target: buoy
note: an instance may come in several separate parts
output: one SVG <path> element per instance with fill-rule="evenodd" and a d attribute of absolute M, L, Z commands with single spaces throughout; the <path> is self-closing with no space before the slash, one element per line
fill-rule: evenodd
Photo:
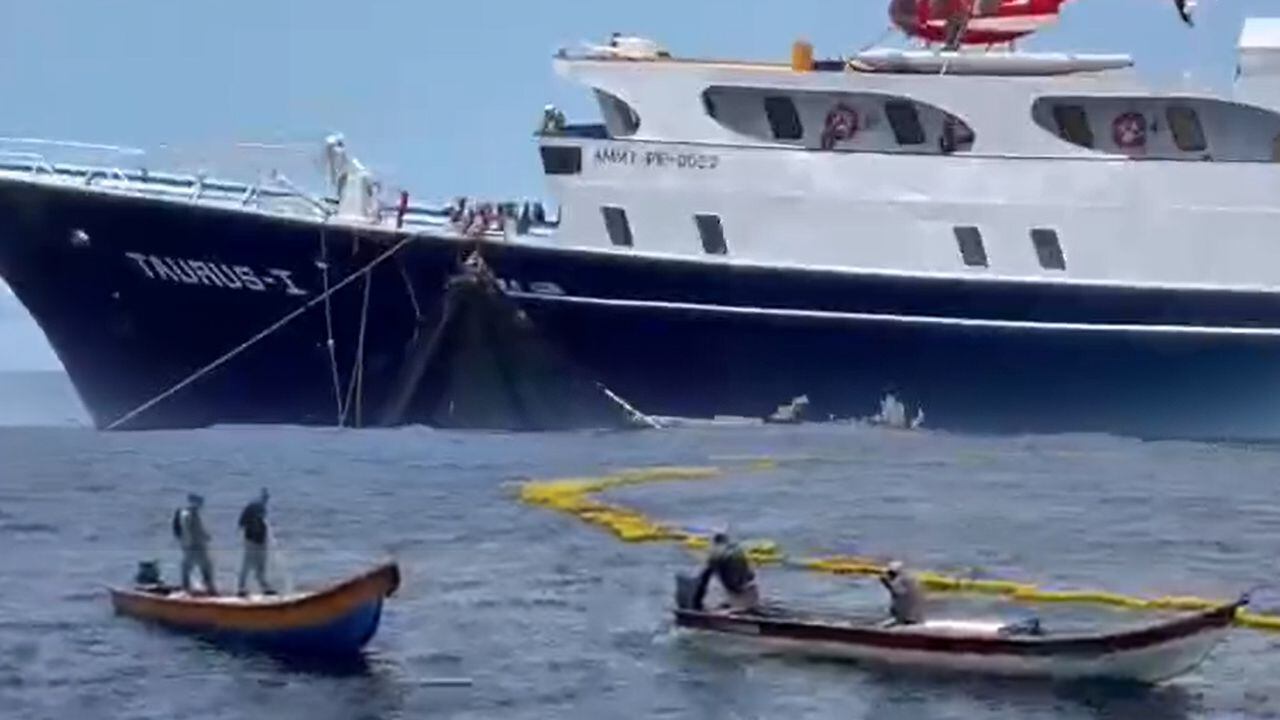
<path fill-rule="evenodd" d="M 793 43 L 791 66 L 794 71 L 799 72 L 811 72 L 814 68 L 814 49 L 811 43 L 804 40 L 798 40 Z"/>

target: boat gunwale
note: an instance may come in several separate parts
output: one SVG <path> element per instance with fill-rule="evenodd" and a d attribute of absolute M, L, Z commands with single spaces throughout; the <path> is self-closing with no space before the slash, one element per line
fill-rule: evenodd
<path fill-rule="evenodd" d="M 917 651 L 948 655 L 966 654 L 1028 656 L 1104 656 L 1153 648 L 1229 627 L 1245 602 L 1236 601 L 1197 613 L 1138 628 L 1109 632 L 1056 636 L 1026 636 L 988 637 L 938 633 L 901 627 L 894 629 L 868 625 L 842 625 L 830 620 L 778 619 L 757 615 L 723 613 L 675 609 L 676 624 L 684 628 L 740 636 L 833 643 L 896 651 Z M 755 632 L 739 630 L 744 626 L 754 626 Z"/>
<path fill-rule="evenodd" d="M 262 599 L 251 602 L 227 602 L 228 596 L 187 596 L 175 597 L 122 588 L 108 588 L 114 608 L 118 613 L 170 626 L 253 633 L 269 633 L 310 628 L 336 621 L 370 603 L 380 603 L 399 589 L 400 573 L 397 562 L 384 562 L 362 573 L 319 589 L 294 596 Z"/>

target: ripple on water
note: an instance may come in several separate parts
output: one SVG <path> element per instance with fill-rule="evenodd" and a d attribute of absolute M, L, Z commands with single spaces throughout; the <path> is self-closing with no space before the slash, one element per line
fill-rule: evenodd
<path fill-rule="evenodd" d="M 9 521 L 7 522 L 0 522 L 0 535 L 26 536 L 39 535 L 56 535 L 60 532 L 59 528 L 51 524 L 39 522 L 25 522 Z"/>

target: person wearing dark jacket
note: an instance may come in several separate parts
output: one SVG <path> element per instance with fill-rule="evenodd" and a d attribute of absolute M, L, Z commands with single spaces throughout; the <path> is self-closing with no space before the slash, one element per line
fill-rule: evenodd
<path fill-rule="evenodd" d="M 239 527 L 243 535 L 244 543 L 244 554 L 239 577 L 238 594 L 242 596 L 247 595 L 247 585 L 248 575 L 252 572 L 261 590 L 266 594 L 275 594 L 274 590 L 266 579 L 266 568 L 268 553 L 269 530 L 266 519 L 267 511 L 268 491 L 264 488 L 257 499 L 247 504 L 243 510 L 239 519 Z"/>
<path fill-rule="evenodd" d="M 749 612 L 758 609 L 760 600 L 754 572 L 744 549 L 730 540 L 727 532 L 722 531 L 714 534 L 710 553 L 707 562 L 699 576 L 693 599 L 693 607 L 701 608 L 712 576 L 716 577 L 725 592 L 728 608 L 736 612 Z"/>

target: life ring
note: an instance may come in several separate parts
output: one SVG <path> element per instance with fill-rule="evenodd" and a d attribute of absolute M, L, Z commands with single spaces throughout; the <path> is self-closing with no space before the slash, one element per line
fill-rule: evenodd
<path fill-rule="evenodd" d="M 860 117 L 855 108 L 843 103 L 838 103 L 828 112 L 824 124 L 824 130 L 822 136 L 822 148 L 829 150 L 838 142 L 849 140 L 856 135 L 860 127 Z"/>
<path fill-rule="evenodd" d="M 1113 123 L 1112 129 L 1114 144 L 1123 149 L 1134 149 L 1144 147 L 1147 143 L 1147 119 L 1139 112 L 1127 112 L 1118 116 Z"/>

